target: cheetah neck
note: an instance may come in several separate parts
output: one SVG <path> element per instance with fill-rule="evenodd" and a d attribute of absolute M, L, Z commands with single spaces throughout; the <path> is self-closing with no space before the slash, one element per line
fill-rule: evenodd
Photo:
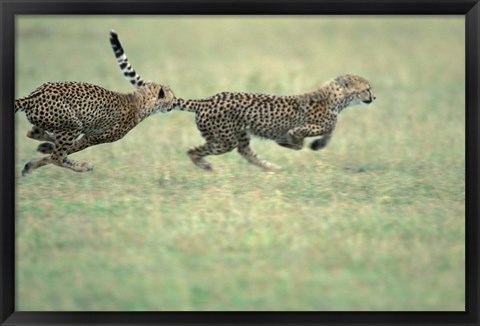
<path fill-rule="evenodd" d="M 148 117 L 156 113 L 161 109 L 157 106 L 152 106 L 147 104 L 147 99 L 141 94 L 137 90 L 135 92 L 123 95 L 128 103 L 129 110 L 133 111 L 133 115 L 135 116 L 136 125 L 141 122 Z"/>
<path fill-rule="evenodd" d="M 343 91 L 343 87 L 334 80 L 321 86 L 317 91 L 305 95 L 309 97 L 309 103 L 314 103 L 320 105 L 338 115 L 342 110 L 348 106 L 351 100 L 350 96 L 346 96 Z"/>

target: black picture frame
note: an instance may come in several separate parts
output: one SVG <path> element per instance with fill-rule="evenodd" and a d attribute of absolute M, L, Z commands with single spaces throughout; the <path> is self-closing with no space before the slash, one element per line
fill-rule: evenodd
<path fill-rule="evenodd" d="M 252 0 L 239 2 L 215 0 L 184 0 L 180 1 L 154 0 L 126 1 L 92 0 L 72 1 L 60 0 L 36 1 L 0 0 L 1 20 L 1 75 L 0 146 L 1 164 L 0 183 L 2 187 L 2 195 L 0 199 L 1 215 L 1 296 L 0 317 L 1 325 L 94 325 L 129 325 L 156 324 L 160 325 L 201 324 L 205 325 L 266 324 L 402 324 L 478 325 L 479 285 L 478 237 L 479 233 L 478 212 L 479 203 L 478 188 L 479 102 L 479 93 L 480 5 L 478 0 L 434 0 L 430 1 L 394 0 L 372 0 L 364 1 L 342 0 Z M 465 15 L 466 55 L 466 154 L 466 285 L 466 312 L 17 312 L 14 305 L 15 291 L 15 226 L 14 119 L 13 103 L 14 99 L 14 17 L 20 15 L 108 14 L 115 15 L 179 14 L 240 15 L 257 14 L 264 15 L 293 14 L 297 15 L 328 14 L 360 15 L 365 14 L 396 14 Z"/>

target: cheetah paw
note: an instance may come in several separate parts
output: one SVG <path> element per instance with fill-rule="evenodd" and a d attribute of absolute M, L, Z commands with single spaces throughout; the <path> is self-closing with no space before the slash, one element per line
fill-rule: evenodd
<path fill-rule="evenodd" d="M 264 162 L 263 167 L 268 171 L 276 171 L 281 170 L 281 167 L 278 165 L 268 162 Z"/>
<path fill-rule="evenodd" d="M 26 163 L 22 171 L 22 176 L 26 176 L 27 175 L 31 172 L 31 168 L 32 164 L 33 163 L 30 162 Z"/>
<path fill-rule="evenodd" d="M 94 166 L 92 166 L 94 165 L 88 162 L 83 162 L 80 165 L 81 170 L 82 168 L 82 172 L 88 172 L 93 171 Z"/>
<path fill-rule="evenodd" d="M 326 142 L 324 138 L 320 138 L 311 142 L 310 146 L 311 150 L 317 151 L 321 149 L 326 146 L 327 143 Z"/>
<path fill-rule="evenodd" d="M 199 162 L 199 164 L 195 164 L 198 166 L 203 169 L 207 171 L 213 171 L 213 168 L 211 163 L 205 162 Z"/>
<path fill-rule="evenodd" d="M 45 154 L 50 154 L 52 153 L 55 146 L 53 143 L 45 142 L 38 145 L 37 150 L 39 152 Z"/>

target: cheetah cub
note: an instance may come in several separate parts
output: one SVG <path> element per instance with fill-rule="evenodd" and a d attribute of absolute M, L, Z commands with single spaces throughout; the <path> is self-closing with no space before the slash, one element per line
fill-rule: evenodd
<path fill-rule="evenodd" d="M 352 75 L 342 75 L 325 83 L 318 89 L 312 92 L 298 95 L 280 96 L 253 93 L 223 92 L 204 99 L 189 99 L 175 98 L 171 108 L 195 113 L 195 119 L 197 127 L 206 143 L 190 149 L 187 153 L 194 164 L 206 170 L 212 170 L 212 165 L 203 159 L 209 155 L 219 155 L 237 148 L 238 153 L 251 163 L 265 169 L 278 169 L 276 165 L 259 158 L 250 146 L 250 137 L 255 136 L 273 140 L 279 145 L 290 149 L 299 150 L 304 147 L 304 139 L 308 137 L 319 137 L 310 144 L 311 150 L 319 150 L 328 144 L 336 125 L 338 115 L 345 108 L 352 105 L 372 103 L 375 99 L 370 83 L 363 77 Z M 141 87 L 144 82 L 130 65 L 116 33 L 112 30 L 110 34 L 110 42 L 118 63 L 125 77 L 135 87 Z"/>
<path fill-rule="evenodd" d="M 82 150 L 90 146 L 119 140 L 144 119 L 159 111 L 165 112 L 171 110 L 172 102 L 174 96 L 169 87 L 150 82 L 145 83 L 134 92 L 127 94 L 123 94 L 107 90 L 98 86 L 81 82 L 48 82 L 43 84 L 27 96 L 16 100 L 14 106 L 15 112 L 24 111 L 33 128 L 27 132 L 27 137 L 41 141 L 47 141 L 38 146 L 37 151 L 50 155 L 30 160 L 23 168 L 22 175 L 27 175 L 35 169 L 51 163 L 78 172 L 84 172 L 93 170 L 93 165 L 87 162 L 71 160 L 68 155 Z"/>

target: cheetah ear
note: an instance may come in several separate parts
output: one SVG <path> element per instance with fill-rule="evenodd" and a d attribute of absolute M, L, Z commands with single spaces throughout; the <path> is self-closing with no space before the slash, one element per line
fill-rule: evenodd
<path fill-rule="evenodd" d="M 165 93 L 163 89 L 164 88 L 161 88 L 158 95 L 158 99 L 162 99 L 165 98 Z"/>
<path fill-rule="evenodd" d="M 351 84 L 347 81 L 343 81 L 342 84 L 343 87 L 346 88 L 350 88 Z"/>
<path fill-rule="evenodd" d="M 341 87 L 346 88 L 350 88 L 351 86 L 351 84 L 347 77 L 348 76 L 340 76 L 335 79 L 335 82 L 341 86 Z"/>

